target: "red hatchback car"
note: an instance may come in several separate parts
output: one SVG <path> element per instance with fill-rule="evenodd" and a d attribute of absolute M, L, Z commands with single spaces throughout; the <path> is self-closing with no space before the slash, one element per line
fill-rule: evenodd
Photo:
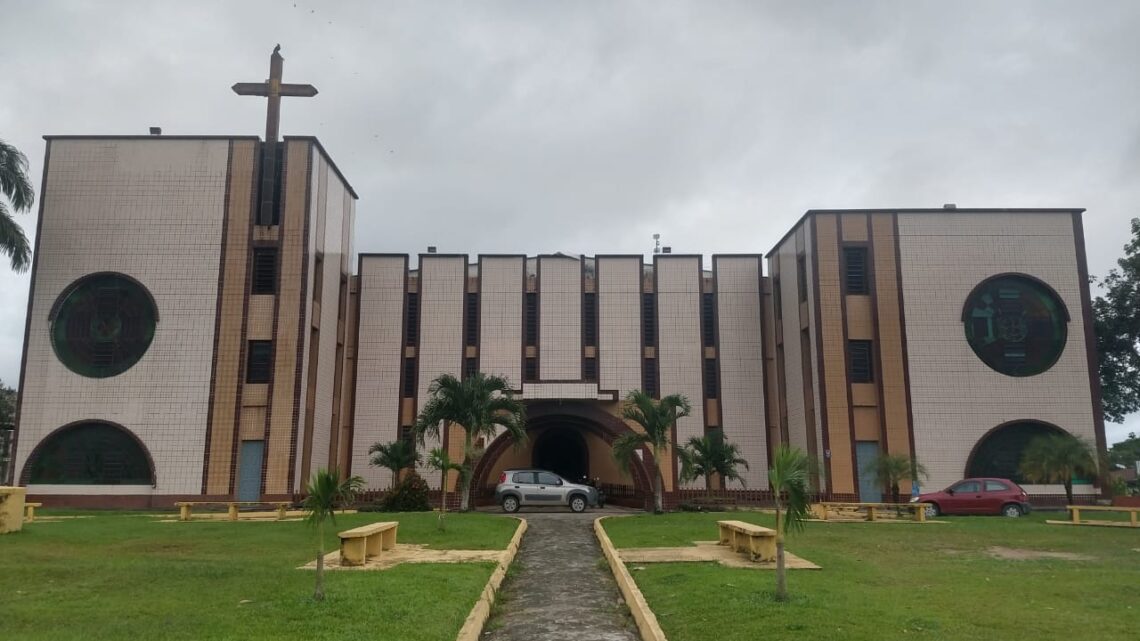
<path fill-rule="evenodd" d="M 997 478 L 971 478 L 959 481 L 943 491 L 921 494 L 911 501 L 926 503 L 926 517 L 935 517 L 941 514 L 979 514 L 1002 515 L 1009 517 L 1019 517 L 1030 512 L 1031 508 L 1026 492 L 1012 480 Z"/>

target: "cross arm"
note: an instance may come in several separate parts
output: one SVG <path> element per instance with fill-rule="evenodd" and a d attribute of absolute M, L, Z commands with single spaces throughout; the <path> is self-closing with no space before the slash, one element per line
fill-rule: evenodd
<path fill-rule="evenodd" d="M 232 89 L 236 94 L 241 95 L 268 96 L 268 88 L 266 83 L 235 83 L 232 87 Z"/>
<path fill-rule="evenodd" d="M 317 95 L 318 91 L 314 86 L 307 84 L 280 84 L 280 96 L 311 97 Z"/>

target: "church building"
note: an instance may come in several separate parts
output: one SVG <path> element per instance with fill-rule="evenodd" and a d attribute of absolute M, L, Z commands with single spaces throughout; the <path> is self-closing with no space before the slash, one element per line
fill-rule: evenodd
<path fill-rule="evenodd" d="M 234 85 L 236 93 L 269 97 L 267 136 L 47 136 L 10 481 L 28 487 L 28 495 L 49 505 L 156 507 L 182 500 L 289 500 L 299 495 L 316 469 L 331 467 L 364 477 L 370 490 L 389 487 L 391 472 L 369 465 L 369 446 L 407 437 L 435 376 L 481 372 L 505 376 L 527 406 L 528 443 L 517 448 L 503 436 L 486 442 L 472 482 L 477 501 L 488 497 L 503 468 L 535 466 L 604 482 L 614 496 L 643 497 L 651 486 L 647 452 L 624 474 L 612 460 L 611 442 L 633 427 L 620 419 L 621 400 L 632 390 L 687 396 L 693 411 L 675 425 L 674 443 L 720 428 L 751 466 L 728 489 L 766 490 L 770 454 L 780 442 L 803 448 L 820 463 L 819 491 L 836 498 L 878 501 L 884 492 L 866 468 L 881 453 L 910 455 L 930 471 L 923 488 L 940 488 L 968 475 L 1015 478 L 1021 450 L 1036 435 L 1064 431 L 1105 447 L 1080 209 L 897 209 L 809 211 L 767 254 L 542 255 L 376 254 L 353 245 L 357 193 L 318 140 L 277 135 L 280 97 L 315 95 L 312 86 L 281 84 L 281 55 L 274 53 L 269 81 Z M 681 484 L 675 453 L 660 460 L 671 505 L 705 483 Z M 427 445 L 462 454 L 461 428 L 453 426 Z M 1031 494 L 1057 494 L 1061 487 L 1026 485 Z M 1096 494 L 1095 479 L 1081 479 L 1076 492 Z M 436 490 L 439 475 L 423 473 Z"/>

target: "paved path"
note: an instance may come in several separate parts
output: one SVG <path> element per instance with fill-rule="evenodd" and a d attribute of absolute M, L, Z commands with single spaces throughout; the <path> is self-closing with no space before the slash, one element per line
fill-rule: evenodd
<path fill-rule="evenodd" d="M 593 521 L 607 511 L 593 510 L 580 513 L 524 510 L 518 514 L 528 520 L 528 528 L 509 576 L 500 594 L 501 606 L 489 623 L 483 638 L 492 641 L 635 641 L 639 638 L 608 566 L 605 562 L 593 531 Z"/>

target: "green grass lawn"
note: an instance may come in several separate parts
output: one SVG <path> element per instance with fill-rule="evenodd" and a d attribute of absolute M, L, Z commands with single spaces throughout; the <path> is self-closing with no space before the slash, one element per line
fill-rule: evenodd
<path fill-rule="evenodd" d="M 212 522 L 164 523 L 136 514 L 102 513 L 93 518 L 27 524 L 21 533 L 0 536 L 0 640 L 235 639 L 354 639 L 437 640 L 454 638 L 494 568 L 490 563 L 401 565 L 386 571 L 326 572 L 326 601 L 313 602 L 314 572 L 295 569 L 316 557 L 316 529 L 302 522 Z M 399 541 L 455 549 L 505 549 L 519 522 L 487 514 L 448 514 L 446 532 L 438 532 L 434 513 L 396 514 L 370 513 L 338 516 L 334 527 L 326 527 L 326 551 L 337 549 L 336 531 L 380 520 L 399 520 Z"/>
<path fill-rule="evenodd" d="M 669 639 L 676 641 L 746 641 L 777 639 L 883 640 L 916 638 L 995 641 L 1064 639 L 1135 640 L 1140 634 L 1140 530 L 1046 525 L 1044 519 L 1065 519 L 1064 513 L 1009 519 L 994 517 L 942 517 L 946 525 L 808 523 L 805 530 L 788 537 L 788 550 L 823 567 L 819 571 L 789 570 L 790 603 L 773 601 L 775 572 L 737 569 L 702 563 L 635 564 L 633 574 Z M 685 513 L 606 519 L 605 527 L 616 547 L 680 546 L 717 538 L 716 519 L 732 518 L 774 527 L 773 516 L 737 511 L 729 515 Z M 1089 556 L 1091 560 L 1073 561 L 1055 559 L 1011 560 L 994 558 L 986 551 L 992 546 L 1035 551 L 1066 552 Z"/>

